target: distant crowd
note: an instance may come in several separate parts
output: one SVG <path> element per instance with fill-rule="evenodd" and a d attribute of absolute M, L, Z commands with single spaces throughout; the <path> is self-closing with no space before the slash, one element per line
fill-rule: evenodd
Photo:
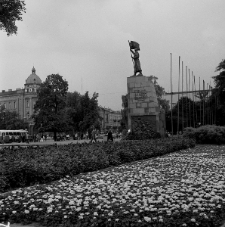
<path fill-rule="evenodd" d="M 116 138 L 120 138 L 121 137 L 121 133 L 117 132 L 119 131 L 114 132 L 110 129 L 107 131 L 103 133 L 102 133 L 98 130 L 95 128 L 92 129 L 85 133 L 79 132 L 75 133 L 72 135 L 71 135 L 64 133 L 57 133 L 57 137 L 56 140 L 59 141 L 64 141 L 72 139 L 75 140 L 90 140 L 91 143 L 96 142 L 97 142 L 98 139 L 103 139 L 108 141 L 112 141 Z M 46 141 L 50 139 L 53 139 L 53 135 L 46 133 L 38 133 L 28 140 L 35 142 L 42 142 Z"/>

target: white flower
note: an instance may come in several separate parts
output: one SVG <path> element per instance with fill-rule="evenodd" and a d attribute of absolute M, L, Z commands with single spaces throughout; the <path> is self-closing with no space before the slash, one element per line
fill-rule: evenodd
<path fill-rule="evenodd" d="M 74 201 L 70 201 L 69 204 L 70 205 L 75 205 L 75 202 Z"/>
<path fill-rule="evenodd" d="M 144 220 L 147 222 L 151 222 L 151 218 L 149 217 L 144 217 Z"/>
<path fill-rule="evenodd" d="M 12 211 L 13 214 L 17 213 L 17 211 Z"/>
<path fill-rule="evenodd" d="M 195 218 L 193 218 L 192 217 L 191 222 L 196 222 Z"/>
<path fill-rule="evenodd" d="M 24 212 L 25 214 L 29 214 L 29 210 L 25 210 Z"/>
<path fill-rule="evenodd" d="M 77 211 L 79 212 L 81 209 L 81 207 L 77 207 L 76 210 Z"/>
<path fill-rule="evenodd" d="M 48 208 L 47 211 L 47 213 L 51 213 L 52 212 L 52 208 Z"/>

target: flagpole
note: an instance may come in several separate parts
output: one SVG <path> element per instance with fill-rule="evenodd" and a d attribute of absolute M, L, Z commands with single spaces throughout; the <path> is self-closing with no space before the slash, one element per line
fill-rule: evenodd
<path fill-rule="evenodd" d="M 170 53 L 170 78 L 171 92 L 171 123 L 172 137 L 173 135 L 173 119 L 172 108 L 173 110 L 172 104 L 173 98 L 172 91 L 173 93 L 172 82 L 172 53 Z"/>
<path fill-rule="evenodd" d="M 196 95 L 194 95 L 195 105 L 195 128 L 197 126 L 198 120 L 198 112 L 196 104 Z M 194 77 L 194 89 L 195 93 L 193 94 L 196 94 L 196 88 L 195 79 L 195 75 Z"/>
<path fill-rule="evenodd" d="M 204 98 L 204 97 L 205 83 L 203 79 L 203 125 L 205 125 L 205 115 L 204 117 L 205 111 Z"/>
<path fill-rule="evenodd" d="M 184 127 L 184 114 L 183 101 L 183 60 L 182 63 L 182 133 L 183 135 Z"/>
<path fill-rule="evenodd" d="M 187 92 L 187 100 L 186 98 L 187 101 L 185 107 L 186 105 L 186 127 L 188 127 L 188 96 L 189 96 Z M 186 67 L 186 91 L 188 91 L 188 84 L 187 71 L 187 65 Z"/>
<path fill-rule="evenodd" d="M 193 126 L 195 129 L 195 116 L 194 103 L 194 90 L 193 87 L 194 87 L 193 83 L 194 85 L 193 80 L 193 70 L 192 72 L 192 97 L 193 111 Z"/>
<path fill-rule="evenodd" d="M 200 103 L 199 101 L 200 105 L 200 122 L 202 125 L 202 122 L 201 119 L 202 121 L 201 116 L 201 99 L 200 86 L 200 76 L 199 78 L 199 97 Z"/>
<path fill-rule="evenodd" d="M 179 94 L 180 88 L 179 90 L 180 80 L 180 55 L 179 57 L 179 73 L 178 86 L 178 112 L 177 125 L 177 134 L 179 137 Z"/>
<path fill-rule="evenodd" d="M 191 108 L 190 97 L 189 100 L 189 110 L 190 124 L 190 128 L 191 126 Z M 189 92 L 190 90 L 190 69 L 188 69 L 189 75 Z M 191 95 L 190 96 L 191 98 Z"/>

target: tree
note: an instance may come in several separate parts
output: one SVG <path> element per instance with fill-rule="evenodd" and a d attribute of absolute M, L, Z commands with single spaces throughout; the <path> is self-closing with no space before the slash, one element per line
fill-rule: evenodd
<path fill-rule="evenodd" d="M 74 91 L 76 92 L 69 92 L 67 93 L 66 106 L 66 110 L 70 124 L 72 127 L 72 131 L 75 132 L 79 131 L 79 126 L 80 120 L 81 122 L 83 118 L 81 112 L 81 105 L 80 100 L 81 96 L 78 92 Z"/>
<path fill-rule="evenodd" d="M 6 31 L 8 36 L 13 34 L 17 34 L 17 27 L 15 24 L 16 21 L 22 21 L 22 13 L 25 12 L 26 12 L 25 4 L 23 0 L 0 0 L 0 30 L 2 30 Z"/>
<path fill-rule="evenodd" d="M 68 82 L 62 78 L 59 74 L 54 74 L 47 76 L 46 80 L 40 86 L 37 93 L 37 101 L 34 108 L 34 113 L 33 117 L 35 121 L 35 127 L 43 131 L 54 132 L 54 140 L 56 140 L 56 136 L 57 132 L 63 132 L 68 130 L 69 123 L 67 114 L 65 110 L 66 104 L 66 100 L 68 88 Z"/>
<path fill-rule="evenodd" d="M 26 129 L 28 128 L 28 124 L 21 119 L 20 120 L 19 114 L 15 111 L 10 111 L 4 108 L 6 107 L 2 106 L 0 108 L 0 129 L 14 130 L 19 129 Z"/>
<path fill-rule="evenodd" d="M 176 104 L 172 109 L 172 110 L 168 111 L 166 115 L 166 125 L 167 131 L 172 131 L 171 122 L 171 111 L 172 111 L 173 119 L 173 130 L 175 135 L 177 133 L 178 115 L 178 103 L 179 101 L 179 131 L 182 131 L 183 127 L 195 127 L 197 122 L 197 117 L 195 117 L 200 115 L 196 113 L 199 111 L 199 105 L 189 98 L 185 96 L 180 98 Z"/>
<path fill-rule="evenodd" d="M 67 98 L 67 104 L 66 108 L 67 110 L 67 114 L 69 117 L 70 124 L 72 125 L 74 131 L 79 132 L 86 132 L 94 127 L 100 130 L 100 126 L 99 122 L 100 118 L 98 110 L 98 102 L 97 97 L 98 99 L 98 93 L 94 93 L 92 97 L 90 99 L 89 94 L 87 91 L 84 95 L 82 95 L 77 92 L 72 92 L 74 93 L 68 93 Z"/>
<path fill-rule="evenodd" d="M 167 112 L 168 112 L 170 108 L 169 103 L 169 101 L 165 99 L 163 99 L 163 94 L 165 93 L 165 89 L 159 85 L 157 81 L 159 79 L 156 77 L 151 75 L 150 78 L 152 79 L 155 89 L 158 102 L 159 103 L 160 109 L 164 109 L 166 113 Z"/>
<path fill-rule="evenodd" d="M 122 118 L 121 119 L 121 124 L 120 122 L 121 126 L 121 130 L 126 129 L 128 126 L 128 95 L 123 95 L 122 98 L 122 105 L 123 109 L 121 111 Z"/>
<path fill-rule="evenodd" d="M 223 59 L 216 68 L 215 72 L 219 72 L 219 74 L 215 76 L 211 77 L 214 79 L 215 89 L 213 89 L 212 95 L 212 99 L 217 101 L 216 102 L 215 107 L 216 105 L 216 117 L 217 121 L 216 123 L 220 125 L 225 125 L 225 60 Z"/>
<path fill-rule="evenodd" d="M 83 96 L 81 96 L 80 104 L 81 106 L 81 111 L 82 121 L 80 121 L 79 126 L 79 128 L 81 132 L 85 132 L 86 131 L 92 127 L 96 127 L 98 125 L 98 121 L 100 117 L 99 115 L 98 108 L 98 102 L 97 97 L 98 99 L 98 93 L 94 93 L 91 99 L 87 91 Z"/>

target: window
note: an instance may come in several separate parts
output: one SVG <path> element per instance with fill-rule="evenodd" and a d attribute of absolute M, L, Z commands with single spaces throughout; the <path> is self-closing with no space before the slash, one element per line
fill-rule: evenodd
<path fill-rule="evenodd" d="M 16 102 L 14 100 L 14 110 L 16 107 Z"/>
<path fill-rule="evenodd" d="M 11 102 L 9 102 L 8 109 L 12 108 L 11 107 Z"/>
<path fill-rule="evenodd" d="M 29 100 L 26 100 L 26 107 L 29 107 Z"/>

